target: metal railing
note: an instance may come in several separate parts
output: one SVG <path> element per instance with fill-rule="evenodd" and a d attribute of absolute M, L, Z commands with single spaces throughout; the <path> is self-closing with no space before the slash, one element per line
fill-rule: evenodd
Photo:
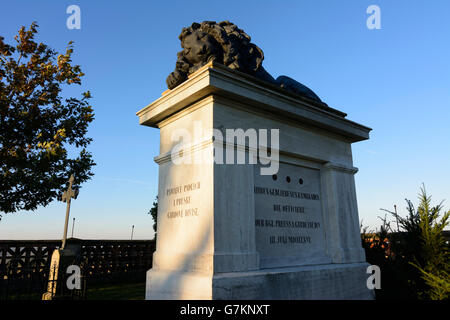
<path fill-rule="evenodd" d="M 0 299 L 40 299 L 47 288 L 49 281 L 50 262 L 53 251 L 61 246 L 61 240 L 0 240 Z M 83 290 L 86 290 L 86 283 L 93 283 L 113 280 L 122 281 L 135 280 L 144 281 L 146 271 L 152 267 L 152 256 L 155 249 L 155 241 L 151 240 L 90 240 L 68 239 L 74 241 L 81 246 L 81 250 L 79 259 L 82 272 Z M 62 296 L 72 295 L 72 298 L 82 298 L 85 294 L 73 290 L 66 293 L 62 292 Z M 63 270 L 59 270 L 58 278 L 65 281 L 69 275 Z M 57 290 L 64 290 L 65 285 L 57 285 Z"/>

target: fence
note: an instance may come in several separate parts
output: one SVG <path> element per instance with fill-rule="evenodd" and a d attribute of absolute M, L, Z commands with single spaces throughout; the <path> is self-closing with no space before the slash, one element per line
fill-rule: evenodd
<path fill-rule="evenodd" d="M 116 280 L 139 280 L 144 281 L 146 271 L 152 267 L 152 255 L 155 249 L 155 242 L 150 240 L 86 240 L 70 239 L 81 245 L 81 260 L 83 267 L 83 274 L 88 283 Z M 33 299 L 35 294 L 42 294 L 46 288 L 50 266 L 50 259 L 53 251 L 61 245 L 61 240 L 38 240 L 32 241 L 14 240 L 0 240 L 0 298 L 4 297 L 23 296 Z"/>

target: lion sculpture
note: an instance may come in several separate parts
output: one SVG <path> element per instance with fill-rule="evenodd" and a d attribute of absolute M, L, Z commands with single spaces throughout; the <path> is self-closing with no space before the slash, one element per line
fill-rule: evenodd
<path fill-rule="evenodd" d="M 236 70 L 249 74 L 263 80 L 279 86 L 287 90 L 319 102 L 322 102 L 318 96 L 311 90 L 302 84 L 286 76 L 281 76 L 275 79 L 263 68 L 262 64 L 264 57 L 263 51 L 257 46 L 250 42 L 251 38 L 245 32 L 229 21 L 225 21 L 218 23 L 211 21 L 205 21 L 199 24 L 194 22 L 190 27 L 183 28 L 179 38 L 181 42 L 182 51 L 178 52 L 177 57 L 176 68 L 167 78 L 166 82 L 169 89 L 172 89 L 187 80 L 189 74 L 194 72 L 209 62 L 214 61 L 230 68 Z"/>

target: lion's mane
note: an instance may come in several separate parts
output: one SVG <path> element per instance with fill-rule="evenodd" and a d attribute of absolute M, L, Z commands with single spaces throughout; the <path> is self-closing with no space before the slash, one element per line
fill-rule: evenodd
<path fill-rule="evenodd" d="M 222 64 L 232 69 L 240 71 L 280 86 L 290 91 L 320 102 L 321 100 L 308 88 L 294 80 L 285 76 L 281 76 L 275 80 L 263 67 L 262 64 L 264 57 L 263 51 L 259 47 L 252 43 L 250 36 L 240 29 L 234 24 L 228 21 L 223 21 L 219 23 L 212 21 L 205 21 L 201 23 L 193 23 L 190 27 L 184 28 L 179 36 L 183 50 L 177 53 L 176 69 L 167 77 L 166 83 L 170 90 L 187 80 L 189 74 L 194 72 L 209 62 L 212 61 Z"/>

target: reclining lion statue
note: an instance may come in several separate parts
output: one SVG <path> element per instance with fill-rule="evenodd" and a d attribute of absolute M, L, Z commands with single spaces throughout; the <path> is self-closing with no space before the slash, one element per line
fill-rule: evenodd
<path fill-rule="evenodd" d="M 219 23 L 212 21 L 205 21 L 199 24 L 194 22 L 190 27 L 183 28 L 179 38 L 181 42 L 182 51 L 178 52 L 177 57 L 176 68 L 167 78 L 166 82 L 169 89 L 172 89 L 187 80 L 189 74 L 194 72 L 209 62 L 214 61 L 230 68 L 236 70 L 249 74 L 263 80 L 279 86 L 287 90 L 303 96 L 318 102 L 322 102 L 318 96 L 311 90 L 302 84 L 286 76 L 281 76 L 275 79 L 263 68 L 262 63 L 264 56 L 263 51 L 257 46 L 250 42 L 251 38 L 234 24 L 228 21 L 223 21 Z"/>

